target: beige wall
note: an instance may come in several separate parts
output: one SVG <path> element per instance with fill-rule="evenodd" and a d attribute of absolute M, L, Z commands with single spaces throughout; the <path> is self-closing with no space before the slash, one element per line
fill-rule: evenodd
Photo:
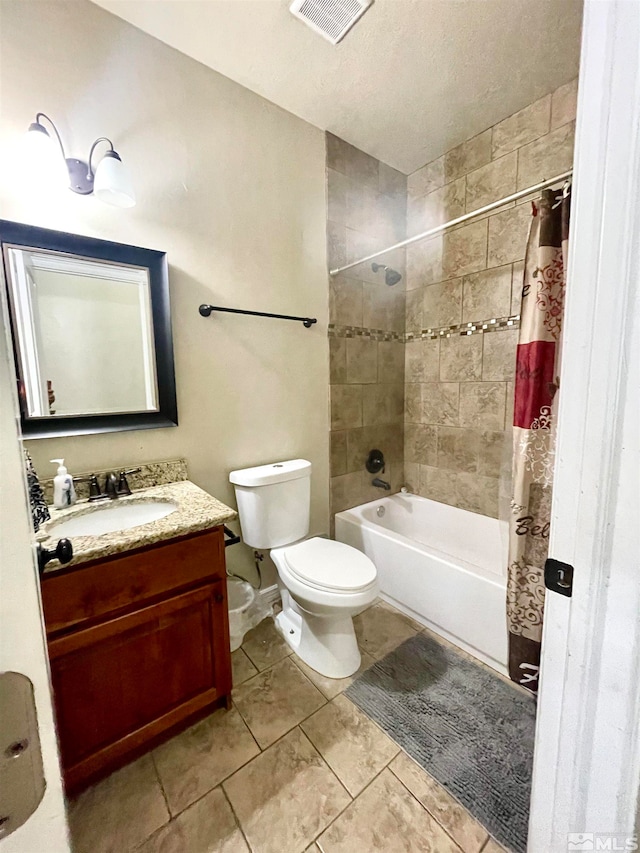
<path fill-rule="evenodd" d="M 492 516 L 498 515 L 500 466 L 510 460 L 509 433 L 518 331 L 513 326 L 482 334 L 461 334 L 461 325 L 519 314 L 523 263 L 531 214 L 529 199 L 407 248 L 405 431 L 405 475 L 410 489 L 424 496 Z M 572 168 L 574 123 L 577 85 L 575 80 L 440 157 L 408 177 L 408 234 L 413 235 Z"/>
<path fill-rule="evenodd" d="M 392 491 L 398 491 L 403 481 L 403 429 L 405 254 L 403 250 L 378 260 L 393 267 L 403 275 L 402 280 L 391 288 L 384 283 L 384 272 L 373 273 L 369 262 L 330 279 L 331 427 L 331 509 L 333 513 L 380 497 L 384 493 L 370 484 L 374 476 L 365 470 L 365 461 L 371 448 L 382 450 L 387 464 L 384 472 L 377 475 L 391 483 Z M 333 268 L 403 239 L 406 231 L 406 176 L 332 135 L 327 133 L 327 163 L 329 266 Z"/>
<path fill-rule="evenodd" d="M 185 456 L 192 480 L 229 504 L 235 501 L 227 479 L 230 469 L 291 457 L 302 456 L 313 461 L 312 530 L 319 533 L 328 529 L 328 290 L 326 272 L 325 147 L 322 132 L 84 0 L 54 3 L 5 0 L 0 7 L 1 161 L 4 165 L 0 193 L 1 216 L 33 224 L 163 250 L 168 252 L 180 427 L 172 429 L 30 441 L 29 448 L 40 476 L 50 475 L 49 458 L 65 456 L 70 472 Z M 124 211 L 66 192 L 55 197 L 25 192 L 15 166 L 22 136 L 37 111 L 48 112 L 57 123 L 70 153 L 86 158 L 92 139 L 108 134 L 133 175 L 138 206 Z M 309 331 L 298 324 L 232 316 L 199 317 L 198 305 L 205 301 L 229 306 L 318 317 L 319 324 Z M 251 564 L 249 550 L 229 549 L 233 563 Z"/>

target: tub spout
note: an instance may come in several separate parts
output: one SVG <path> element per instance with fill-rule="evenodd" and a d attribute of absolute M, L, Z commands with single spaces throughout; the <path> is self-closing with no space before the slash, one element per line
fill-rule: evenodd
<path fill-rule="evenodd" d="M 372 485 L 378 488 L 385 489 L 383 490 L 388 491 L 392 488 L 389 483 L 379 478 L 372 479 Z"/>

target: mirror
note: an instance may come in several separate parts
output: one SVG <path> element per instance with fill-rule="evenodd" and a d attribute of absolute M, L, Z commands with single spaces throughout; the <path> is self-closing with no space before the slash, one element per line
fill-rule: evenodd
<path fill-rule="evenodd" d="M 176 426 L 177 417 L 166 258 L 165 253 L 7 222 L 0 222 L 4 274 L 9 301 L 24 437 L 42 437 L 118 430 Z"/>
<path fill-rule="evenodd" d="M 16 322 L 26 416 L 30 418 L 149 411 L 157 411 L 157 387 L 151 317 L 148 270 L 6 245 L 4 250 Z"/>

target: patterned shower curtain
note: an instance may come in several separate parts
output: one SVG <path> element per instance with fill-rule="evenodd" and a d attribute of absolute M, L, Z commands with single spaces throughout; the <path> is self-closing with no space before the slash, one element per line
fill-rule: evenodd
<path fill-rule="evenodd" d="M 547 556 L 555 449 L 555 419 L 557 408 L 560 345 L 565 287 L 565 265 L 568 242 L 570 193 L 568 185 L 561 191 L 545 190 L 538 206 L 534 208 L 525 261 L 519 339 L 517 348 L 513 432 L 513 486 L 509 523 L 509 558 L 507 592 L 507 611 L 509 638 L 509 673 L 512 680 L 533 691 L 537 691 L 545 591 L 544 582 L 544 564 Z"/>

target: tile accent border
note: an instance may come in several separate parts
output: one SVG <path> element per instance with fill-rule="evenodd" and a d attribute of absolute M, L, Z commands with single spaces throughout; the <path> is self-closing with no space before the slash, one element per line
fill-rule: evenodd
<path fill-rule="evenodd" d="M 342 326 L 334 324 L 328 324 L 328 338 L 352 338 L 359 337 L 374 341 L 394 341 L 402 343 L 406 343 L 422 339 L 436 339 L 441 337 L 462 336 L 468 336 L 474 334 L 481 334 L 520 327 L 520 314 L 496 318 L 492 318 L 452 325 L 423 329 L 419 332 L 404 332 L 389 331 L 353 326 Z"/>
<path fill-rule="evenodd" d="M 434 339 L 442 337 L 461 336 L 466 336 L 474 334 L 480 334 L 520 327 L 520 314 L 498 318 L 494 318 L 434 328 L 423 329 L 420 333 L 409 332 L 405 334 L 405 342 L 421 339 Z"/>
<path fill-rule="evenodd" d="M 389 331 L 364 327 L 338 325 L 330 323 L 328 327 L 328 337 L 335 337 L 348 338 L 361 337 L 375 341 L 395 341 L 405 343 L 405 332 Z"/>

